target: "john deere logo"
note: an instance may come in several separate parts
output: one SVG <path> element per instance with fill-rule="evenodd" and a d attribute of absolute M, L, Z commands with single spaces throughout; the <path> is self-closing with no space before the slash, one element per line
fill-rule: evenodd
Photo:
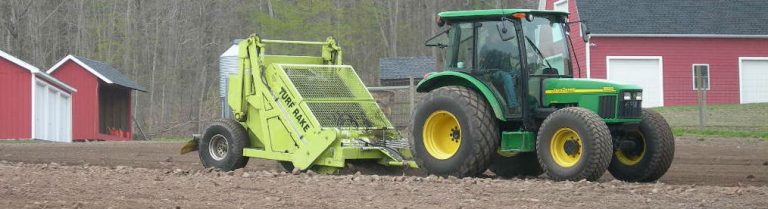
<path fill-rule="evenodd" d="M 604 87 L 600 89 L 587 89 L 567 88 L 560 88 L 548 90 L 545 91 L 546 94 L 561 94 L 582 93 L 612 93 L 616 92 L 615 88 L 613 87 Z"/>
<path fill-rule="evenodd" d="M 544 93 L 551 94 L 561 94 L 570 93 L 574 93 L 576 92 L 576 88 L 561 88 L 557 89 L 548 90 Z"/>

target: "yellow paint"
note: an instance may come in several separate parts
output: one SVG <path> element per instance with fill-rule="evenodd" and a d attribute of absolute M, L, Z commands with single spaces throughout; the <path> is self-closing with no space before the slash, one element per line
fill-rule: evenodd
<path fill-rule="evenodd" d="M 562 167 L 571 167 L 578 163 L 583 152 L 583 148 L 581 139 L 576 131 L 569 128 L 559 128 L 552 137 L 550 144 L 550 152 L 554 161 L 558 165 Z M 578 146 L 578 151 L 572 154 L 568 154 L 565 149 L 565 144 L 569 141 L 574 141 Z"/>
<path fill-rule="evenodd" d="M 623 153 L 620 149 L 615 152 L 616 159 L 617 158 L 622 164 L 630 166 L 638 164 L 643 158 L 646 150 L 646 146 L 644 138 L 641 133 L 640 137 L 642 144 L 643 148 L 639 155 L 631 155 Z"/>
<path fill-rule="evenodd" d="M 601 89 L 585 89 L 567 88 L 563 88 L 547 90 L 546 89 L 545 94 L 562 94 L 583 93 L 615 93 L 616 91 L 614 87 L 604 87 Z"/>
<path fill-rule="evenodd" d="M 431 156 L 437 159 L 444 160 L 449 158 L 456 154 L 460 146 L 462 137 L 461 127 L 456 117 L 448 111 L 440 110 L 432 113 L 426 120 L 422 132 L 423 142 L 426 150 Z"/>

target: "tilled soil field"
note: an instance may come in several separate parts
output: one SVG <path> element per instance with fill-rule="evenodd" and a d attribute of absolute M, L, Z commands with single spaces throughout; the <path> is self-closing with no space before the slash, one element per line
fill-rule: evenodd
<path fill-rule="evenodd" d="M 669 172 L 657 183 L 642 184 L 614 181 L 608 173 L 598 182 L 553 182 L 544 178 L 530 179 L 497 179 L 492 177 L 460 179 L 418 175 L 397 175 L 369 172 L 347 175 L 318 175 L 310 172 L 297 175 L 284 172 L 274 162 L 252 159 L 246 168 L 233 172 L 220 172 L 202 169 L 195 153 L 182 156 L 177 154 L 181 143 L 140 142 L 59 144 L 55 143 L 0 143 L 0 208 L 283 208 L 620 208 L 768 208 L 768 142 L 759 140 L 696 138 L 684 137 L 677 140 L 675 160 Z"/>

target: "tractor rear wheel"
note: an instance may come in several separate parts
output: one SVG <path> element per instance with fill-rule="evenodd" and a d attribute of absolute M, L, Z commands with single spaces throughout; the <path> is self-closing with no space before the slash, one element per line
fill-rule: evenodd
<path fill-rule="evenodd" d="M 623 140 L 629 140 L 633 146 L 626 148 L 617 148 L 614 153 L 611 163 L 608 170 L 616 179 L 633 182 L 652 182 L 657 180 L 666 173 L 671 164 L 674 154 L 674 138 L 671 129 L 665 119 L 659 113 L 650 110 L 644 109 L 642 113 L 639 131 L 625 135 Z"/>
<path fill-rule="evenodd" d="M 443 176 L 454 176 L 458 177 L 477 176 L 486 170 L 499 145 L 500 136 L 495 118 L 490 108 L 483 97 L 474 91 L 464 87 L 456 86 L 440 87 L 430 92 L 415 108 L 411 128 L 410 147 L 417 164 L 428 173 Z"/>
<path fill-rule="evenodd" d="M 249 146 L 249 141 L 247 133 L 243 126 L 234 120 L 228 119 L 224 119 L 213 122 L 205 131 L 202 138 L 200 140 L 198 150 L 199 156 L 204 167 L 208 168 L 210 167 L 217 168 L 223 171 L 231 171 L 236 169 L 245 167 L 249 159 L 243 156 L 243 149 Z"/>
<path fill-rule="evenodd" d="M 597 180 L 603 175 L 611 160 L 612 140 L 608 127 L 600 116 L 589 110 L 577 107 L 570 107 L 555 111 L 544 120 L 538 134 L 536 146 L 539 162 L 549 177 L 555 180 L 567 180 L 576 181 L 584 179 L 591 181 Z"/>
<path fill-rule="evenodd" d="M 544 172 L 539 164 L 536 153 L 530 152 L 523 153 L 519 153 L 513 156 L 503 156 L 497 153 L 492 160 L 489 169 L 496 174 L 496 176 L 504 178 L 523 177 L 535 177 L 540 175 L 544 173 Z"/>

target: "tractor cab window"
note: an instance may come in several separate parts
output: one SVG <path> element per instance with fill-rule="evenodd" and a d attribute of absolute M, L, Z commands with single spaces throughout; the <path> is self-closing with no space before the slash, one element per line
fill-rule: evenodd
<path fill-rule="evenodd" d="M 478 69 L 485 70 L 502 70 L 507 71 L 518 70 L 520 66 L 519 59 L 519 50 L 517 46 L 517 40 L 513 39 L 503 41 L 498 31 L 496 21 L 492 22 L 481 22 L 480 28 L 478 26 L 477 49 Z"/>
<path fill-rule="evenodd" d="M 483 80 L 488 81 L 505 101 L 508 112 L 512 115 L 519 115 L 521 106 L 519 95 L 519 82 L 521 67 L 519 54 L 520 50 L 517 43 L 517 39 L 503 40 L 499 32 L 498 21 L 489 21 L 485 22 L 480 22 L 477 31 L 477 53 L 476 51 L 477 66 L 473 73 L 476 76 L 483 77 Z M 515 30 L 513 27 L 508 30 Z"/>
<path fill-rule="evenodd" d="M 526 47 L 527 59 L 530 75 L 552 75 L 571 76 L 571 70 L 567 44 L 564 30 L 562 20 L 555 17 L 545 16 L 534 16 L 534 18 L 528 18 L 521 21 L 524 29 Z"/>
<path fill-rule="evenodd" d="M 521 20 L 524 33 L 524 39 L 528 71 L 530 76 L 528 81 L 528 95 L 530 99 L 541 105 L 543 97 L 543 84 L 545 80 L 553 76 L 558 77 L 567 77 L 572 75 L 567 42 L 567 38 L 563 29 L 562 18 L 547 16 L 541 16 L 535 15 L 531 18 L 526 18 Z"/>
<path fill-rule="evenodd" d="M 457 24 L 454 24 L 448 32 L 448 37 L 452 39 L 450 47 L 451 47 L 446 54 L 446 63 L 448 68 L 458 71 L 463 71 L 468 72 L 473 68 L 474 32 L 473 23 L 461 23 Z"/>

